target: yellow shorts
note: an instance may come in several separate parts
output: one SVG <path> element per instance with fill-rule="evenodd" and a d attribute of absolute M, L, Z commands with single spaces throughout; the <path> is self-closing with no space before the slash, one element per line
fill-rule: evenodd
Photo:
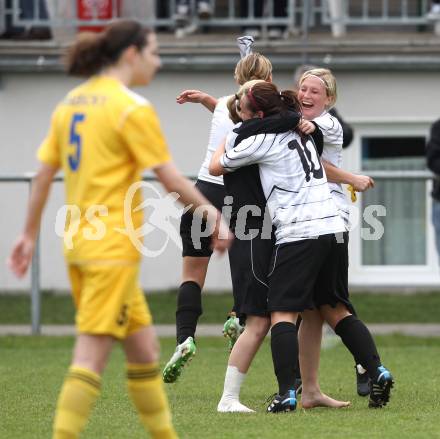
<path fill-rule="evenodd" d="M 139 264 L 129 265 L 75 265 L 71 264 L 68 268 L 76 310 L 76 325 L 78 333 L 111 335 L 119 339 L 123 339 L 144 327 L 152 324 L 152 317 L 143 293 L 138 283 Z"/>

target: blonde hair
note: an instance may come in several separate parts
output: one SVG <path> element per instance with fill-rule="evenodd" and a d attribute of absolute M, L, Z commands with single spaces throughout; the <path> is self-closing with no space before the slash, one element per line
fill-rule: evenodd
<path fill-rule="evenodd" d="M 272 74 L 272 65 L 269 59 L 259 53 L 255 52 L 248 55 L 243 58 L 237 63 L 234 74 L 235 79 L 240 86 L 251 80 L 262 80 L 267 81 L 271 78 Z"/>
<path fill-rule="evenodd" d="M 229 117 L 235 124 L 242 121 L 237 111 L 237 105 L 241 97 L 247 93 L 255 84 L 263 82 L 267 82 L 265 80 L 258 79 L 254 80 L 251 80 L 244 83 L 239 89 L 236 94 L 230 97 L 227 102 L 227 107 L 229 111 Z"/>
<path fill-rule="evenodd" d="M 326 90 L 326 94 L 329 99 L 329 103 L 327 109 L 331 108 L 335 105 L 337 98 L 337 90 L 336 79 L 332 73 L 329 69 L 321 68 L 314 68 L 303 73 L 299 81 L 299 86 L 301 86 L 304 80 L 312 76 L 317 77 L 322 81 L 324 86 Z"/>

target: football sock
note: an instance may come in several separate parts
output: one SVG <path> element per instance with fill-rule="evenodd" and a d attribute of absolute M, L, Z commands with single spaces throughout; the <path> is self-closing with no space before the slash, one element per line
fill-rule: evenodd
<path fill-rule="evenodd" d="M 196 282 L 190 281 L 182 283 L 179 289 L 177 300 L 176 325 L 177 343 L 180 344 L 184 342 L 188 337 L 194 337 L 199 316 L 202 314 L 201 293 L 201 288 Z"/>
<path fill-rule="evenodd" d="M 225 376 L 224 386 L 223 393 L 221 399 L 230 399 L 239 400 L 239 396 L 241 387 L 244 379 L 245 379 L 246 375 L 245 373 L 241 373 L 236 366 L 228 366 Z"/>
<path fill-rule="evenodd" d="M 271 348 L 275 374 L 277 378 L 279 387 L 279 394 L 281 395 L 285 394 L 288 390 L 293 389 L 296 375 L 296 367 L 298 356 L 298 347 L 297 332 L 295 324 L 288 322 L 279 322 L 272 327 L 271 332 Z"/>
<path fill-rule="evenodd" d="M 335 328 L 335 333 L 340 336 L 343 342 L 356 360 L 357 363 L 362 365 L 367 371 L 371 379 L 376 379 L 378 374 L 377 368 L 381 365 L 380 358 L 374 341 L 369 330 L 363 322 L 353 315 L 349 315 L 339 321 Z"/>
<path fill-rule="evenodd" d="M 358 365 L 362 368 L 363 368 L 361 364 L 360 365 L 360 360 L 358 358 L 354 357 L 355 366 L 357 367 Z M 356 311 L 352 305 L 352 308 L 350 312 L 351 312 L 353 316 L 357 318 L 357 314 Z M 364 370 L 365 372 L 365 369 Z"/>
<path fill-rule="evenodd" d="M 162 380 L 158 363 L 142 364 L 132 364 L 127 364 L 128 390 L 131 398 L 139 414 L 142 423 L 154 439 L 177 439 L 177 435 L 173 427 L 171 419 L 171 415 L 167 398 L 163 386 Z"/>
<path fill-rule="evenodd" d="M 94 404 L 100 393 L 101 379 L 99 375 L 87 369 L 75 366 L 71 366 L 65 379 L 58 401 L 55 415 L 53 439 L 77 439 L 84 428 Z"/>
<path fill-rule="evenodd" d="M 296 377 L 297 379 L 301 379 L 300 367 L 299 360 L 299 356 L 298 354 L 296 361 Z M 299 333 L 299 329 L 302 321 L 302 317 L 299 315 L 297 319 L 296 324 L 297 334 Z"/>

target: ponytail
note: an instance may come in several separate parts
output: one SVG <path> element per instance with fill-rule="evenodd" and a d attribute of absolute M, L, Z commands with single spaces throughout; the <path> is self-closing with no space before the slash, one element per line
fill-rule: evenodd
<path fill-rule="evenodd" d="M 295 92 L 290 90 L 278 91 L 276 85 L 263 81 L 259 81 L 248 88 L 246 83 L 243 87 L 247 89 L 246 94 L 248 98 L 248 103 L 249 109 L 253 112 L 262 111 L 265 117 L 277 114 L 284 114 L 289 111 L 301 114 L 301 106 Z"/>
<path fill-rule="evenodd" d="M 120 20 L 109 25 L 99 34 L 89 32 L 85 33 L 80 33 L 76 41 L 68 50 L 66 58 L 66 69 L 69 75 L 88 77 L 97 73 L 103 68 L 115 64 L 119 59 L 124 50 L 131 46 L 135 46 L 140 51 L 147 45 L 147 37 L 150 31 L 135 20 Z"/>
<path fill-rule="evenodd" d="M 299 101 L 295 92 L 291 90 L 282 90 L 284 91 L 280 91 L 280 99 L 283 103 L 286 111 L 290 111 L 298 113 L 301 113 L 301 106 Z"/>
<path fill-rule="evenodd" d="M 75 76 L 83 76 L 88 77 L 98 72 L 105 63 L 105 59 L 102 48 L 103 42 L 102 35 L 90 32 L 83 32 L 85 33 L 80 33 L 74 45 L 70 47 L 67 54 L 66 65 L 67 74 Z"/>
<path fill-rule="evenodd" d="M 242 120 L 238 114 L 237 108 L 237 104 L 239 101 L 240 97 L 236 94 L 232 96 L 227 100 L 227 106 L 229 113 L 229 117 L 234 124 L 236 124 L 242 121 Z"/>

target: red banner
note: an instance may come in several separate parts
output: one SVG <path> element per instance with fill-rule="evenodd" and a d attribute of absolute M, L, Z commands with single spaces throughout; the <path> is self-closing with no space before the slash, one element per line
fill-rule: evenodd
<path fill-rule="evenodd" d="M 96 19 L 105 20 L 109 20 L 113 18 L 117 18 L 121 12 L 122 0 L 116 0 L 116 7 L 115 16 L 113 13 L 113 8 L 114 0 L 77 0 L 78 4 L 78 19 L 83 20 L 91 20 Z M 98 32 L 102 30 L 104 26 L 81 26 L 79 29 L 80 32 L 87 31 Z"/>

